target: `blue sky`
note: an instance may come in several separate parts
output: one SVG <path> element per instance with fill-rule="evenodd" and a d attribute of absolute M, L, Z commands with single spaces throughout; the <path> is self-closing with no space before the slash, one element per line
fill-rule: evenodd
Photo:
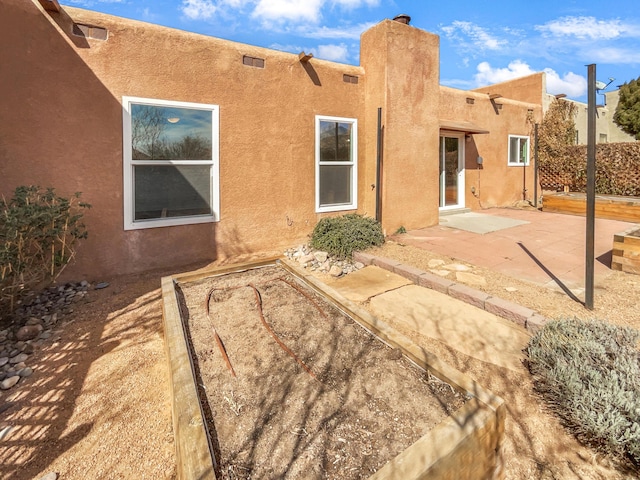
<path fill-rule="evenodd" d="M 359 34 L 381 20 L 402 13 L 411 15 L 411 25 L 440 35 L 441 84 L 466 90 L 546 70 L 548 92 L 554 94 L 564 93 L 570 98 L 586 101 L 587 81 L 587 64 L 596 63 L 598 80 L 608 83 L 610 77 L 615 78 L 608 90 L 640 76 L 640 3 L 636 0 L 619 0 L 612 3 L 590 0 L 499 0 L 440 2 L 428 0 L 111 0 L 62 0 L 61 4 L 84 8 L 250 44 L 296 53 L 303 51 L 313 53 L 315 57 L 350 64 L 359 64 Z"/>

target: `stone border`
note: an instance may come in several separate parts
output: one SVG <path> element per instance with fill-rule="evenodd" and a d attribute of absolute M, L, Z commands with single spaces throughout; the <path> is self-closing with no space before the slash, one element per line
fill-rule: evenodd
<path fill-rule="evenodd" d="M 414 267 L 408 266 L 392 259 L 376 256 L 362 252 L 354 252 L 353 259 L 367 265 L 374 265 L 404 277 L 420 286 L 432 289 L 477 307 L 488 312 L 511 321 L 525 328 L 533 335 L 547 323 L 548 319 L 531 309 L 458 283 L 452 281 L 432 273 L 423 271 Z"/>
<path fill-rule="evenodd" d="M 386 344 L 402 350 L 403 354 L 417 365 L 466 394 L 469 400 L 462 407 L 371 476 L 370 480 L 393 479 L 450 479 L 453 472 L 459 480 L 470 480 L 480 478 L 501 480 L 504 475 L 501 446 L 504 433 L 506 406 L 501 398 L 484 389 L 470 378 L 442 362 L 437 357 L 414 344 L 409 339 L 297 266 L 288 260 L 270 259 L 261 262 L 201 270 L 162 279 L 163 315 L 167 356 L 170 363 L 172 410 L 176 450 L 177 478 L 216 480 L 214 458 L 205 425 L 195 384 L 194 372 L 174 286 L 179 281 L 195 281 L 206 277 L 241 271 L 261 266 L 279 264 L 307 286 L 323 296 L 333 305 L 359 323 Z"/>

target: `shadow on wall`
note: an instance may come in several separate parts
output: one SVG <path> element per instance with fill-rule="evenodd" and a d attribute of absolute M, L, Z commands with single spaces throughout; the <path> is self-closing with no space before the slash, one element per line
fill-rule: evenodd
<path fill-rule="evenodd" d="M 123 230 L 122 133 L 122 105 L 120 99 L 115 97 L 83 57 L 90 58 L 92 49 L 102 41 L 85 37 L 85 31 L 101 30 L 96 26 L 75 25 L 66 11 L 44 13 L 30 0 L 4 0 L 0 5 L 0 29 L 3 43 L 12 47 L 0 50 L 0 62 L 3 66 L 3 73 L 0 77 L 0 89 L 8 93 L 0 104 L 0 122 L 3 126 L 0 144 L 3 160 L 0 193 L 7 195 L 19 185 L 53 186 L 60 195 L 67 196 L 82 191 L 82 199 L 93 206 L 84 215 L 89 237 L 78 245 L 75 261 L 67 268 L 62 279 L 95 279 L 95 275 L 111 275 L 144 271 L 150 269 L 191 264 L 199 260 L 211 261 L 216 258 L 215 224 L 178 227 L 157 228 L 128 233 Z M 104 55 L 108 56 L 108 44 L 102 43 Z"/>
<path fill-rule="evenodd" d="M 3 66 L 3 73 L 0 77 L 0 90 L 11 93 L 4 96 L 0 106 L 0 122 L 3 126 L 4 173 L 2 193 L 7 193 L 20 185 L 52 186 L 62 195 L 68 196 L 78 191 L 83 192 L 82 199 L 92 205 L 93 209 L 84 214 L 90 237 L 80 248 L 79 257 L 86 251 L 90 258 L 86 261 L 96 269 L 104 258 L 112 256 L 117 242 L 112 232 L 116 225 L 122 229 L 121 213 L 115 214 L 114 202 L 118 202 L 120 212 L 121 193 L 113 187 L 121 184 L 122 168 L 120 131 L 113 131 L 112 124 L 121 125 L 121 105 L 67 41 L 84 50 L 90 47 L 87 39 L 71 34 L 72 22 L 66 13 L 43 13 L 31 1 L 7 0 L 0 8 L 0 27 L 3 43 L 12 47 L 0 50 L 0 62 Z M 66 36 L 58 30 L 57 25 L 64 29 Z M 100 256 L 90 253 L 100 251 Z"/>

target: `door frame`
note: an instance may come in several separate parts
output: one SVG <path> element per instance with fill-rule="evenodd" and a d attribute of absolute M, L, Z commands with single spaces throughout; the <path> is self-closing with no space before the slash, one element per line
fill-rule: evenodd
<path fill-rule="evenodd" d="M 444 211 L 465 208 L 466 205 L 465 200 L 465 136 L 464 132 L 441 130 L 439 136 L 438 148 L 439 148 L 438 156 L 439 160 L 439 210 Z M 443 173 L 440 173 L 440 168 L 444 159 L 442 153 L 441 146 L 443 138 L 457 138 L 459 147 L 458 152 L 457 183 L 457 203 L 453 205 L 445 205 L 444 197 L 445 193 L 445 179 Z"/>

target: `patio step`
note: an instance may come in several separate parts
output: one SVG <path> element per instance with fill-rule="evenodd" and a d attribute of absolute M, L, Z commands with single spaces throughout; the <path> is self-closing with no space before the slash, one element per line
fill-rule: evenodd
<path fill-rule="evenodd" d="M 458 214 L 469 213 L 473 211 L 469 208 L 458 208 L 460 209 L 442 210 L 438 213 L 440 217 L 454 215 Z"/>

